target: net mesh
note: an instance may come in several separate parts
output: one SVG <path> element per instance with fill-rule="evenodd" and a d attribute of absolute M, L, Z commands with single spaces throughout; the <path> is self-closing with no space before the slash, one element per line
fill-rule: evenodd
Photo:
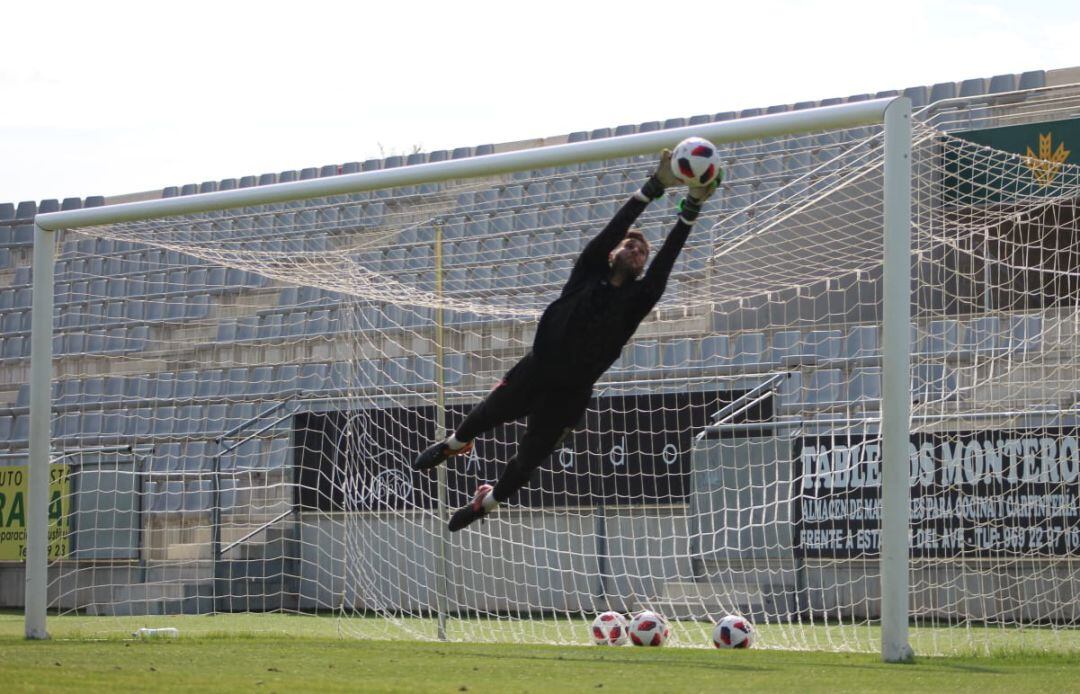
<path fill-rule="evenodd" d="M 517 422 L 483 435 L 471 455 L 448 463 L 443 492 L 436 474 L 411 471 L 414 456 L 455 424 L 529 348 L 540 312 L 557 296 L 578 253 L 654 168 L 651 156 L 585 163 L 503 177 L 426 185 L 66 232 L 57 266 L 53 441 L 61 477 L 49 602 L 58 613 L 133 615 L 255 611 L 335 612 L 343 633 L 388 637 L 587 642 L 587 622 L 599 611 L 653 609 L 678 622 L 671 643 L 708 646 L 713 620 L 734 611 L 752 617 L 764 647 L 878 650 L 881 366 L 882 147 L 879 129 L 856 129 L 732 144 L 726 148 L 726 178 L 684 248 L 663 298 L 597 388 L 584 421 L 520 493 L 483 524 L 451 536 L 443 529 L 448 512 L 498 476 L 524 428 Z M 1080 168 L 976 145 L 956 130 L 1045 119 L 1074 104 L 1045 100 L 923 115 L 913 137 L 912 581 L 913 645 L 919 653 L 992 648 L 1023 625 L 1057 643 L 1075 622 L 1077 515 L 1075 206 Z M 20 341 L 30 295 L 17 276 L 3 320 L 6 366 L 26 369 Z M 675 220 L 676 192 L 652 204 L 638 223 L 655 248 Z M 8 418 L 13 463 L 25 448 L 26 414 Z"/>

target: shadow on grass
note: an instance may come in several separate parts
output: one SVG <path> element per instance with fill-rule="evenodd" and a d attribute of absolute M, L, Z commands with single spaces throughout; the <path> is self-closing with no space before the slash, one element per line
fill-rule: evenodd
<path fill-rule="evenodd" d="M 490 659 L 494 658 L 503 661 L 557 661 L 596 664 L 600 663 L 613 665 L 619 667 L 667 665 L 671 665 L 671 653 L 688 652 L 683 649 L 666 649 L 666 656 L 658 652 L 654 655 L 639 648 L 627 646 L 611 649 L 610 658 L 607 653 L 585 654 L 578 655 L 561 653 L 522 655 L 518 654 L 508 655 L 496 653 L 466 650 L 458 650 L 451 652 L 437 650 L 433 651 L 437 655 L 449 657 L 458 657 L 463 656 Z M 679 662 L 679 667 L 706 670 L 726 670 L 746 672 L 776 672 L 779 668 L 739 663 L 717 656 L 715 663 L 698 662 L 690 658 Z M 623 652 L 635 652 L 639 654 L 631 659 L 617 656 Z"/>

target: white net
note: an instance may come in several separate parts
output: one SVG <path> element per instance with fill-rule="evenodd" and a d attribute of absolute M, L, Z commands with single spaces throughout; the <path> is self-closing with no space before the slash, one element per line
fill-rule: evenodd
<path fill-rule="evenodd" d="M 881 360 L 882 150 L 878 130 L 855 129 L 734 144 L 727 148 L 727 179 L 689 238 L 662 299 L 597 387 L 583 423 L 521 492 L 484 522 L 452 536 L 444 530 L 447 514 L 502 471 L 524 427 L 514 423 L 483 435 L 469 458 L 448 463 L 442 507 L 437 474 L 410 470 L 415 454 L 451 428 L 529 348 L 540 312 L 557 295 L 577 254 L 655 166 L 651 157 L 586 163 L 498 178 L 427 185 L 65 233 L 57 269 L 53 443 L 67 474 L 62 537 L 50 575 L 50 603 L 57 611 L 109 615 L 269 611 L 337 613 L 342 633 L 390 637 L 587 642 L 587 623 L 598 611 L 653 609 L 679 622 L 672 643 L 705 646 L 714 620 L 731 611 L 752 617 L 765 647 L 877 650 Z M 994 647 L 1004 627 L 1033 626 L 1053 641 L 1075 623 L 1078 448 L 1072 401 L 1077 390 L 1074 216 L 1079 171 L 1064 163 L 1049 171 L 1033 161 L 944 134 L 958 125 L 939 115 L 916 128 L 914 154 L 912 590 L 916 653 Z M 30 296 L 24 275 L 6 291 L 4 354 L 13 356 Z M 980 109 L 976 125 L 1010 125 L 1057 113 L 1055 102 L 1033 115 L 1029 102 Z M 638 223 L 656 247 L 675 220 L 674 197 L 653 203 Z M 26 445 L 26 414 L 6 419 L 15 463 Z M 25 374 L 25 351 L 4 364 Z"/>

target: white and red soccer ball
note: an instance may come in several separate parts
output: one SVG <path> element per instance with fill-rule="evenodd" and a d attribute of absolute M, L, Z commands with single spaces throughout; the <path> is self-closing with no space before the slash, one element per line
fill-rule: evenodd
<path fill-rule="evenodd" d="M 629 627 L 630 642 L 637 646 L 663 646 L 670 633 L 669 625 L 663 617 L 657 613 L 645 610 L 634 616 Z"/>
<path fill-rule="evenodd" d="M 699 137 L 690 137 L 679 143 L 672 152 L 671 163 L 672 172 L 682 183 L 695 187 L 705 186 L 720 178 L 722 174 L 722 161 L 718 150 L 711 142 Z"/>
<path fill-rule="evenodd" d="M 716 648 L 727 649 L 749 648 L 752 644 L 754 639 L 754 632 L 752 624 L 743 617 L 736 615 L 727 615 L 721 619 L 714 628 L 712 636 L 713 643 Z"/>
<path fill-rule="evenodd" d="M 606 611 L 596 616 L 591 627 L 591 633 L 594 644 L 618 646 L 623 645 L 628 642 L 628 627 L 626 619 L 620 614 L 614 611 Z"/>

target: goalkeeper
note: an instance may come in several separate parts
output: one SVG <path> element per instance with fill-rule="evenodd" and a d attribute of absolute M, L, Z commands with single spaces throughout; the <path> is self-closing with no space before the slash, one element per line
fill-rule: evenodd
<path fill-rule="evenodd" d="M 509 421 L 528 416 L 526 429 L 511 460 L 496 485 L 481 484 L 470 502 L 455 512 L 448 523 L 450 531 L 458 531 L 487 514 L 527 483 L 532 473 L 566 437 L 584 415 L 596 381 L 617 360 L 624 346 L 663 294 L 671 270 L 706 199 L 714 192 L 720 177 L 706 187 L 689 187 L 687 197 L 680 203 L 677 221 L 644 276 L 640 279 L 651 247 L 641 231 L 629 229 L 650 202 L 662 196 L 666 188 L 679 182 L 670 169 L 671 152 L 663 150 L 658 167 L 641 189 L 627 200 L 598 236 L 589 242 L 577 260 L 560 295 L 541 315 L 532 349 L 510 369 L 487 396 L 473 408 L 452 436 L 423 450 L 412 466 L 425 471 L 456 455 L 468 454 L 477 436 Z"/>

